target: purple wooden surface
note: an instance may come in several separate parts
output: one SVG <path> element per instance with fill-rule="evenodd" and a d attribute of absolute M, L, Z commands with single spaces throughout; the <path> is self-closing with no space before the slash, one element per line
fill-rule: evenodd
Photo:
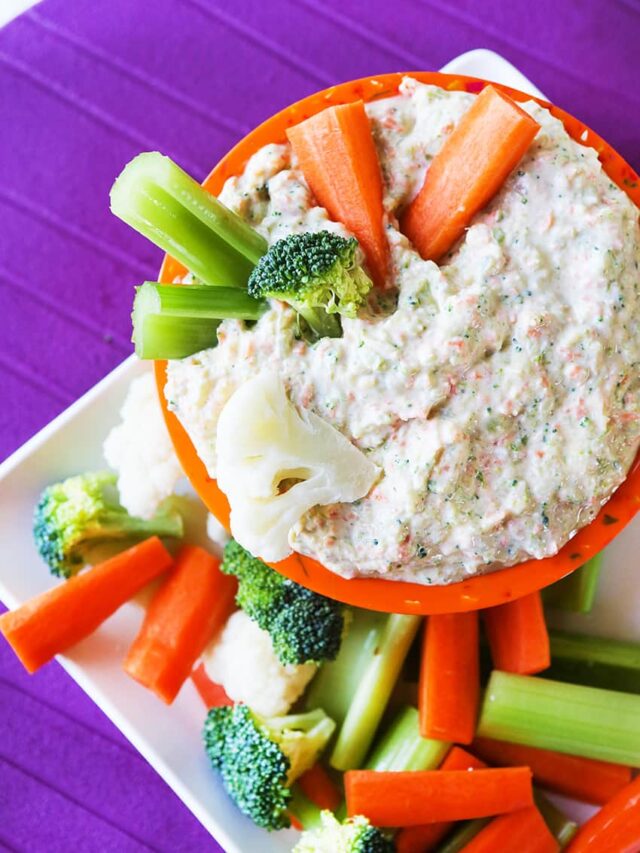
<path fill-rule="evenodd" d="M 0 32 L 0 374 L 3 404 L 0 410 L 0 459 L 4 458 L 128 354 L 131 285 L 153 275 L 161 255 L 108 213 L 108 188 L 124 163 L 140 150 L 158 148 L 175 158 L 198 178 L 249 128 L 295 99 L 334 82 L 376 72 L 438 67 L 463 50 L 488 46 L 512 60 L 556 102 L 594 127 L 637 168 L 640 148 L 638 54 L 640 6 L 636 0 L 513 0 L 509 5 L 497 0 L 406 0 L 357 2 L 305 0 L 103 0 L 48 0 Z M 0 847 L 20 851 L 112 851 L 191 851 L 218 847 L 151 769 L 55 663 L 30 679 L 2 644 L 0 648 Z"/>

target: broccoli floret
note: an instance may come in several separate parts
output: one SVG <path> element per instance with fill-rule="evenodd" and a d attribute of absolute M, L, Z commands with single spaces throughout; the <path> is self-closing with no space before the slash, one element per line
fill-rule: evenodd
<path fill-rule="evenodd" d="M 246 705 L 239 704 L 232 707 L 224 706 L 211 709 L 205 722 L 204 733 L 205 748 L 213 767 L 220 772 L 225 789 L 240 809 L 259 826 L 268 830 L 284 829 L 290 825 L 287 808 L 291 795 L 290 787 L 299 776 L 313 765 L 334 731 L 335 723 L 320 709 L 302 714 L 268 718 L 262 718 L 252 713 Z"/>
<path fill-rule="evenodd" d="M 122 507 L 117 498 L 116 474 L 106 471 L 78 475 L 47 487 L 42 493 L 35 509 L 33 529 L 37 549 L 54 575 L 67 578 L 75 574 L 88 562 L 91 549 L 97 545 L 116 540 L 130 543 L 155 535 L 162 536 L 181 537 L 183 532 L 182 518 L 176 511 L 158 513 L 150 520 L 133 517 Z"/>
<path fill-rule="evenodd" d="M 339 650 L 345 626 L 345 610 L 341 604 L 309 590 L 277 573 L 258 558 L 254 557 L 233 539 L 225 546 L 222 571 L 236 576 L 239 582 L 236 602 L 261 628 L 270 634 L 275 653 L 283 664 L 299 664 L 334 660 Z"/>
<path fill-rule="evenodd" d="M 303 318 L 316 335 L 336 337 L 342 332 L 337 314 L 353 318 L 372 287 L 372 282 L 360 266 L 356 256 L 358 242 L 353 238 L 347 239 L 327 231 L 289 235 L 273 244 L 251 272 L 248 283 L 249 294 L 257 298 L 277 298 L 290 304 Z"/>
<path fill-rule="evenodd" d="M 371 825 L 366 817 L 357 816 L 340 823 L 330 811 L 323 811 L 321 817 L 321 826 L 304 832 L 292 853 L 393 853 L 396 845 L 379 829 Z"/>

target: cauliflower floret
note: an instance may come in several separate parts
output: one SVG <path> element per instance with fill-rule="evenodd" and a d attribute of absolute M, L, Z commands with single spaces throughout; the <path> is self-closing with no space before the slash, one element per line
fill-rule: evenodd
<path fill-rule="evenodd" d="M 223 526 L 213 514 L 209 513 L 207 517 L 206 527 L 207 536 L 213 544 L 224 550 L 224 548 L 231 538 L 225 527 Z"/>
<path fill-rule="evenodd" d="M 221 412 L 217 428 L 217 479 L 231 506 L 230 524 L 233 537 L 252 554 L 269 562 L 279 561 L 291 553 L 290 534 L 294 525 L 313 506 L 355 501 L 366 495 L 380 474 L 379 469 L 337 429 L 314 413 L 306 410 L 298 411 L 287 397 L 284 384 L 275 371 L 266 370 L 243 384 L 232 395 Z"/>
<path fill-rule="evenodd" d="M 286 714 L 302 693 L 317 670 L 316 664 L 308 663 L 301 665 L 281 664 L 274 652 L 270 636 L 242 611 L 238 610 L 232 614 L 218 638 L 204 653 L 203 660 L 206 672 L 211 680 L 221 685 L 229 697 L 235 702 L 243 702 L 259 715 L 268 717 Z"/>
<path fill-rule="evenodd" d="M 183 472 L 176 456 L 161 412 L 153 373 L 150 372 L 132 381 L 120 413 L 122 421 L 111 430 L 103 445 L 103 453 L 107 464 L 118 473 L 118 488 L 121 502 L 130 514 L 148 519 L 155 514 L 160 503 L 172 494 Z"/>

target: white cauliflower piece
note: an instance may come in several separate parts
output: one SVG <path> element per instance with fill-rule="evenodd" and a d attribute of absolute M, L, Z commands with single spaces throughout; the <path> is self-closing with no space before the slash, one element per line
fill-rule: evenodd
<path fill-rule="evenodd" d="M 207 517 L 206 526 L 207 535 L 211 542 L 212 542 L 220 548 L 223 549 L 230 539 L 230 537 L 226 529 L 213 514 L 209 513 Z"/>
<path fill-rule="evenodd" d="M 317 664 L 307 663 L 302 665 L 282 664 L 274 652 L 270 635 L 249 618 L 244 611 L 238 610 L 231 615 L 219 636 L 203 655 L 205 670 L 210 679 L 223 687 L 230 699 L 247 704 L 257 714 L 268 717 L 286 714 L 295 701 L 299 698 L 317 670 Z"/>
<path fill-rule="evenodd" d="M 153 373 L 149 372 L 132 381 L 120 413 L 122 421 L 111 430 L 103 445 L 103 452 L 106 462 L 118 475 L 118 487 L 121 503 L 132 515 L 148 519 L 155 514 L 160 503 L 172 494 L 178 481 L 183 474 L 163 418 L 159 402 Z"/>
<path fill-rule="evenodd" d="M 287 397 L 283 383 L 275 372 L 266 371 L 240 386 L 230 398 L 220 414 L 217 429 L 217 481 L 231 505 L 231 530 L 235 539 L 252 554 L 270 562 L 280 561 L 292 552 L 289 536 L 291 530 L 305 512 L 315 506 L 354 501 L 366 495 L 378 476 L 379 469 L 339 431 L 314 413 L 305 411 L 299 413 Z"/>

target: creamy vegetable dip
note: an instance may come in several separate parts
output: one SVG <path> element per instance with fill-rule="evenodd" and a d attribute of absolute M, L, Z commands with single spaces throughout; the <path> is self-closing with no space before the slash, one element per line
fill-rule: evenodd
<path fill-rule="evenodd" d="M 637 208 L 604 173 L 593 150 L 572 141 L 559 121 L 533 102 L 522 105 L 542 126 L 527 155 L 441 266 L 422 260 L 398 229 L 396 214 L 419 191 L 427 166 L 474 97 L 405 79 L 397 96 L 367 105 L 383 174 L 387 234 L 391 250 L 390 277 L 399 294 L 374 298 L 356 320 L 342 319 L 344 336 L 310 345 L 296 339 L 295 312 L 277 302 L 252 329 L 235 320 L 220 325 L 218 347 L 170 364 L 166 395 L 213 477 L 216 471 L 216 427 L 219 413 L 234 390 L 264 367 L 277 366 L 295 405 L 315 411 L 349 438 L 385 472 L 368 496 L 356 503 L 317 507 L 306 514 L 290 535 L 293 547 L 343 576 L 370 575 L 440 584 L 529 559 L 552 555 L 581 527 L 588 523 L 627 473 L 640 439 L 638 286 L 640 250 Z M 293 232 L 327 229 L 346 235 L 316 204 L 286 145 L 267 145 L 250 160 L 243 175 L 227 181 L 220 198 L 273 242 Z"/>

